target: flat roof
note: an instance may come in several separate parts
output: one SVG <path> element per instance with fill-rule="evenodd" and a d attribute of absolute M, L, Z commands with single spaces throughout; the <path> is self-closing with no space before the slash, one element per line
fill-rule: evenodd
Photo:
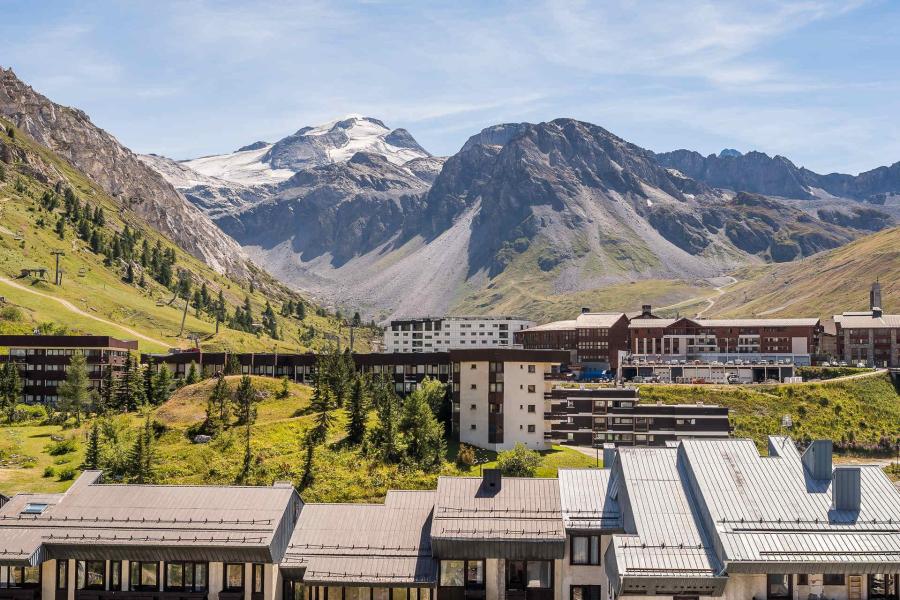
<path fill-rule="evenodd" d="M 633 319 L 629 324 L 629 329 L 644 328 L 666 328 L 680 321 L 688 322 L 700 327 L 813 327 L 821 323 L 819 318 L 798 318 L 764 319 L 747 318 L 733 319 L 693 319 L 689 318 L 669 319 L 644 319 Z"/>
<path fill-rule="evenodd" d="M 133 350 L 138 349 L 138 342 L 134 340 L 122 340 L 108 336 L 82 335 L 0 335 L 0 346 L 5 346 L 13 348 L 109 348 Z"/>

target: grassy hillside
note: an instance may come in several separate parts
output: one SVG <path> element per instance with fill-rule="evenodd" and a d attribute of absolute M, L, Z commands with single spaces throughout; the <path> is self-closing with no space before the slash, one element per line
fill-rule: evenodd
<path fill-rule="evenodd" d="M 238 427 L 225 432 L 208 444 L 193 444 L 189 435 L 190 428 L 203 421 L 206 402 L 215 382 L 208 380 L 179 390 L 152 415 L 161 433 L 155 444 L 157 480 L 162 483 L 233 483 L 241 467 L 244 447 L 243 429 Z M 438 473 L 427 473 L 407 467 L 383 464 L 368 457 L 357 448 L 348 448 L 342 441 L 346 414 L 336 410 L 337 419 L 327 445 L 317 450 L 315 461 L 317 477 L 313 485 L 302 493 L 306 501 L 373 501 L 383 498 L 389 488 L 427 489 L 435 486 Z M 0 492 L 11 493 L 24 490 L 63 491 L 72 480 L 60 481 L 58 471 L 81 466 L 88 425 L 63 431 L 60 427 L 32 423 L 12 427 L 0 425 Z M 312 423 L 315 415 L 309 413 L 310 387 L 291 384 L 289 397 L 280 400 L 276 394 L 282 384 L 276 379 L 253 377 L 254 386 L 264 392 L 265 398 L 258 404 L 258 419 L 252 429 L 252 445 L 254 456 L 253 483 L 269 484 L 277 478 L 299 482 L 302 473 L 301 432 Z M 596 459 L 569 448 L 556 447 L 545 453 L 537 475 L 554 477 L 559 467 L 596 466 Z M 479 466 L 461 471 L 454 463 L 457 447 L 449 443 L 446 463 L 440 474 L 477 474 L 480 467 L 493 465 L 496 456 L 493 452 L 477 451 Z M 122 448 L 129 449 L 131 437 L 142 421 L 138 415 L 121 415 L 112 419 L 113 428 L 122 431 Z M 49 454 L 53 444 L 51 436 L 75 440 L 75 446 L 71 452 L 56 456 Z M 238 377 L 228 377 L 232 391 L 238 383 Z M 46 467 L 54 468 L 53 474 L 45 476 Z"/>
<path fill-rule="evenodd" d="M 726 290 L 725 294 L 716 300 L 714 307 L 706 316 L 812 316 L 827 317 L 849 310 L 863 310 L 868 308 L 868 294 L 871 283 L 877 278 L 881 280 L 884 309 L 889 312 L 900 312 L 900 227 L 894 227 L 856 240 L 846 245 L 796 262 L 775 264 L 743 269 L 733 274 L 741 281 Z"/>
<path fill-rule="evenodd" d="M 883 437 L 893 443 L 900 439 L 900 396 L 885 372 L 849 380 L 807 384 L 795 384 L 768 386 L 687 386 L 641 385 L 640 392 L 642 402 L 691 403 L 701 400 L 708 404 L 717 404 L 729 407 L 735 436 L 753 438 L 759 447 L 764 449 L 767 435 L 782 434 L 780 423 L 782 415 L 790 414 L 794 425 L 788 433 L 796 439 L 830 439 L 836 443 L 854 441 L 861 451 L 877 446 Z"/>
<path fill-rule="evenodd" d="M 301 299 L 262 271 L 253 272 L 253 291 L 248 282 L 239 282 L 220 274 L 178 248 L 147 225 L 130 210 L 108 196 L 73 167 L 0 119 L 4 182 L 0 180 L 0 298 L 0 333 L 29 333 L 34 329 L 111 335 L 122 338 L 139 338 L 141 351 L 161 351 L 171 347 L 191 346 L 190 336 L 198 336 L 203 349 L 270 350 L 276 347 L 283 351 L 323 347 L 335 336 L 347 337 L 347 332 L 333 316 L 317 314 L 316 307 L 307 304 L 306 319 L 277 317 L 280 340 L 226 328 L 215 334 L 215 320 L 206 313 L 196 316 L 193 308 L 189 309 L 184 332 L 179 337 L 184 304 L 172 291 L 146 276 L 144 286 L 125 282 L 126 264 L 118 260 L 104 265 L 105 254 L 92 252 L 89 243 L 79 238 L 72 224 L 66 225 L 63 239 L 54 231 L 63 209 L 48 210 L 40 198 L 49 191 L 59 197 L 64 187 L 72 189 L 79 201 L 104 210 L 106 222 L 101 233 L 108 238 L 123 231 L 126 225 L 152 246 L 159 240 L 165 249 L 175 248 L 175 269 L 189 271 L 195 289 L 204 283 L 214 299 L 221 289 L 230 313 L 249 296 L 254 320 L 259 321 L 267 299 L 277 313 L 285 301 Z M 63 250 L 60 266 L 64 272 L 62 286 L 53 285 L 55 261 L 52 250 Z M 48 278 L 19 277 L 22 269 L 47 268 Z M 359 330 L 356 338 L 361 348 L 368 351 L 372 330 Z"/>

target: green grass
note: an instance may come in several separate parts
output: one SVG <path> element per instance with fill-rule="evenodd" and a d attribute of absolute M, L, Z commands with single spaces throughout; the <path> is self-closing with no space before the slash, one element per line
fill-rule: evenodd
<path fill-rule="evenodd" d="M 900 397 L 887 374 L 882 373 L 851 380 L 810 384 L 794 384 L 767 386 L 688 386 L 640 385 L 641 402 L 690 403 L 702 400 L 705 404 L 719 404 L 731 409 L 731 419 L 736 437 L 752 438 L 761 449 L 766 448 L 766 436 L 784 433 L 780 425 L 781 416 L 790 414 L 794 423 L 789 433 L 794 439 L 830 439 L 836 442 L 855 440 L 859 451 L 873 450 L 882 438 L 894 441 L 900 438 Z"/>
<path fill-rule="evenodd" d="M 234 482 L 242 465 L 244 428 L 234 427 L 207 444 L 193 444 L 188 436 L 189 429 L 203 420 L 206 402 L 214 382 L 208 380 L 178 390 L 168 402 L 156 410 L 153 416 L 165 429 L 155 443 L 157 481 L 162 483 L 201 484 L 225 484 Z M 496 466 L 496 453 L 478 450 L 479 465 L 461 470 L 454 465 L 458 444 L 448 443 L 447 462 L 440 473 L 429 473 L 404 465 L 385 465 L 368 457 L 359 448 L 349 448 L 343 441 L 344 411 L 336 411 L 336 423 L 326 444 L 317 450 L 315 458 L 316 481 L 303 494 L 306 501 L 379 501 L 391 489 L 433 489 L 439 475 L 478 475 L 482 467 Z M 308 411 L 311 390 L 307 386 L 291 384 L 289 397 L 278 399 L 275 394 L 281 387 L 280 381 L 270 378 L 253 377 L 254 386 L 264 392 L 265 398 L 258 406 L 258 418 L 252 429 L 254 463 L 252 483 L 268 485 L 277 479 L 300 482 L 304 457 L 300 445 L 301 434 L 314 418 Z M 62 491 L 71 483 L 41 477 L 47 466 L 56 466 L 46 447 L 52 434 L 61 434 L 60 426 L 2 426 L 0 430 L 0 440 L 13 439 L 17 455 L 27 456 L 28 461 L 21 460 L 0 471 L 0 492 L 31 491 Z M 555 478 L 558 467 L 596 467 L 596 459 L 569 448 L 555 446 L 543 454 L 538 476 Z M 78 467 L 83 459 L 84 441 L 88 427 L 86 423 L 81 429 L 65 432 L 79 440 L 78 450 L 72 454 L 67 466 Z M 140 419 L 136 414 L 125 417 L 133 428 L 139 427 Z M 229 383 L 233 391 L 239 378 L 230 376 Z"/>
<path fill-rule="evenodd" d="M 0 333 L 30 333 L 38 324 L 47 323 L 67 332 L 108 335 L 128 339 L 136 337 L 121 327 L 128 327 L 159 342 L 138 339 L 141 351 L 164 351 L 171 347 L 188 347 L 192 344 L 187 335 L 196 334 L 205 350 L 268 351 L 277 348 L 282 352 L 324 348 L 331 336 L 348 337 L 333 316 L 317 317 L 314 306 L 309 306 L 305 321 L 277 317 L 284 339 L 279 341 L 222 327 L 216 335 L 214 319 L 203 314 L 199 319 L 189 309 L 184 332 L 180 337 L 183 301 L 170 302 L 174 294 L 148 278 L 145 288 L 123 282 L 118 268 L 104 266 L 103 257 L 93 254 L 69 226 L 64 240 L 60 240 L 52 228 L 61 212 L 49 213 L 37 201 L 56 181 L 44 183 L 35 178 L 26 164 L 6 165 L 6 182 L 0 185 L 0 274 L 28 288 L 52 296 L 48 298 L 17 289 L 0 280 L 0 296 L 5 298 L 4 306 L 18 306 L 22 319 L 0 319 Z M 0 119 L 5 144 L 17 147 L 35 164 L 42 164 L 62 175 L 81 200 L 105 208 L 107 231 L 120 230 L 127 224 L 138 231 L 153 245 L 160 239 L 165 247 L 175 247 L 128 208 L 124 209 L 82 174 L 47 149 L 33 142 L 20 130 L 13 139 L 4 134 L 8 123 Z M 277 311 L 292 293 L 265 273 L 255 272 L 256 289 L 251 293 L 247 282 L 240 282 L 218 273 L 197 259 L 176 247 L 177 266 L 191 272 L 196 286 L 205 281 L 213 296 L 221 290 L 231 310 L 249 294 L 257 321 L 268 298 Z M 64 273 L 62 286 L 31 278 L 18 279 L 21 269 L 39 267 L 49 268 L 49 280 L 53 279 L 54 257 L 49 253 L 55 249 L 64 250 L 59 264 Z M 52 298 L 64 299 L 89 314 L 113 322 L 105 324 L 66 308 Z M 358 347 L 365 348 L 374 332 L 365 328 L 357 332 Z M 311 340 L 301 339 L 298 329 L 312 327 L 315 333 Z M 16 189 L 17 180 L 25 189 Z"/>
<path fill-rule="evenodd" d="M 68 488 L 72 481 L 60 481 L 56 474 L 68 467 L 77 468 L 82 464 L 84 453 L 83 432 L 79 430 L 62 430 L 60 426 L 38 425 L 27 425 L 0 428 L 0 492 L 11 493 L 18 491 L 61 492 Z M 56 456 L 51 455 L 48 450 L 54 435 L 78 440 L 76 451 Z M 43 476 L 48 466 L 54 470 L 54 475 L 50 477 Z"/>

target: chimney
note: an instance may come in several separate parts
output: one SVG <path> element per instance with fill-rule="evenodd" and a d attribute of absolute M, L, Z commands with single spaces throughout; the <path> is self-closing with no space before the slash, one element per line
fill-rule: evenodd
<path fill-rule="evenodd" d="M 590 307 L 581 307 L 581 314 L 585 314 L 590 313 Z"/>
<path fill-rule="evenodd" d="M 611 443 L 603 443 L 603 469 L 611 469 L 615 461 L 616 455 L 616 449 L 615 444 Z"/>
<path fill-rule="evenodd" d="M 803 465 L 811 477 L 816 480 L 826 480 L 832 477 L 832 440 L 814 440 L 807 448 L 804 452 L 801 458 Z"/>
<path fill-rule="evenodd" d="M 649 304 L 643 304 L 642 307 L 641 317 L 644 318 L 651 318 L 652 316 L 651 305 Z"/>
<path fill-rule="evenodd" d="M 499 492 L 502 485 L 502 473 L 500 469 L 492 468 L 483 469 L 482 476 L 483 479 L 482 484 L 483 488 L 487 491 Z"/>
<path fill-rule="evenodd" d="M 881 289 L 879 281 L 877 280 L 871 285 L 870 296 L 870 309 L 874 317 L 882 317 L 882 306 Z"/>
<path fill-rule="evenodd" d="M 861 469 L 857 466 L 838 466 L 834 468 L 832 479 L 832 488 L 833 508 L 836 510 L 859 511 L 861 506 Z"/>

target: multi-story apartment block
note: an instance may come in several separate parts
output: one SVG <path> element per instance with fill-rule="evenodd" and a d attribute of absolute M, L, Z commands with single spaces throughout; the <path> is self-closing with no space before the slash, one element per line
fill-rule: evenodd
<path fill-rule="evenodd" d="M 546 445 L 544 437 L 544 397 L 552 384 L 555 369 L 569 357 L 566 352 L 539 350 L 457 350 L 449 352 L 452 363 L 452 382 L 451 391 L 453 432 L 459 441 L 479 447 L 497 451 L 512 448 L 517 442 L 533 449 L 544 449 Z"/>
<path fill-rule="evenodd" d="M 899 600 L 900 577 L 900 493 L 878 466 L 833 466 L 830 441 L 816 441 L 801 454 L 788 438 L 769 438 L 767 457 L 760 455 L 753 440 L 684 440 L 661 447 L 605 448 L 603 469 L 561 469 L 558 479 L 505 477 L 487 468 L 481 477 L 439 477 L 436 491 L 390 491 L 382 504 L 304 504 L 288 483 L 267 487 L 123 485 L 101 485 L 97 472 L 86 471 L 65 494 L 17 494 L 0 509 L 0 600 L 608 600 L 612 599 L 839 600 Z"/>
<path fill-rule="evenodd" d="M 100 391 L 107 368 L 120 371 L 131 351 L 137 350 L 137 341 L 123 341 L 108 336 L 0 335 L 0 346 L 9 347 L 9 354 L 0 357 L 0 362 L 13 362 L 18 366 L 23 385 L 23 403 L 55 403 L 58 399 L 57 387 L 66 379 L 68 366 L 72 356 L 76 354 L 85 354 L 91 388 Z"/>
<path fill-rule="evenodd" d="M 900 367 L 900 315 L 884 314 L 882 300 L 880 282 L 874 282 L 870 292 L 870 311 L 846 312 L 833 317 L 836 328 L 836 352 L 839 359 L 851 364 L 863 363 L 868 366 L 889 367 Z"/>
<path fill-rule="evenodd" d="M 553 322 L 536 326 L 515 333 L 515 342 L 526 349 L 546 349 L 565 350 L 570 352 L 570 365 L 581 370 L 598 371 L 617 368 L 619 352 L 627 349 L 628 335 L 628 316 L 623 312 L 594 313 L 585 308 L 575 319 Z M 645 306 L 644 310 L 649 319 L 650 313 L 650 306 Z"/>
<path fill-rule="evenodd" d="M 455 349 L 488 348 L 494 347 L 505 348 L 514 346 L 514 333 L 533 326 L 534 322 L 522 318 L 507 316 L 485 316 L 481 317 L 452 316 L 448 317 L 429 317 L 393 320 L 385 330 L 384 339 L 385 351 L 391 353 L 443 352 Z"/>
<path fill-rule="evenodd" d="M 617 445 L 662 445 L 682 439 L 701 438 L 727 438 L 731 432 L 728 408 L 700 403 L 692 404 L 640 404 L 638 387 L 595 387 L 556 385 L 547 396 L 545 418 L 547 425 L 544 436 L 548 443 L 598 447 L 610 443 Z"/>

